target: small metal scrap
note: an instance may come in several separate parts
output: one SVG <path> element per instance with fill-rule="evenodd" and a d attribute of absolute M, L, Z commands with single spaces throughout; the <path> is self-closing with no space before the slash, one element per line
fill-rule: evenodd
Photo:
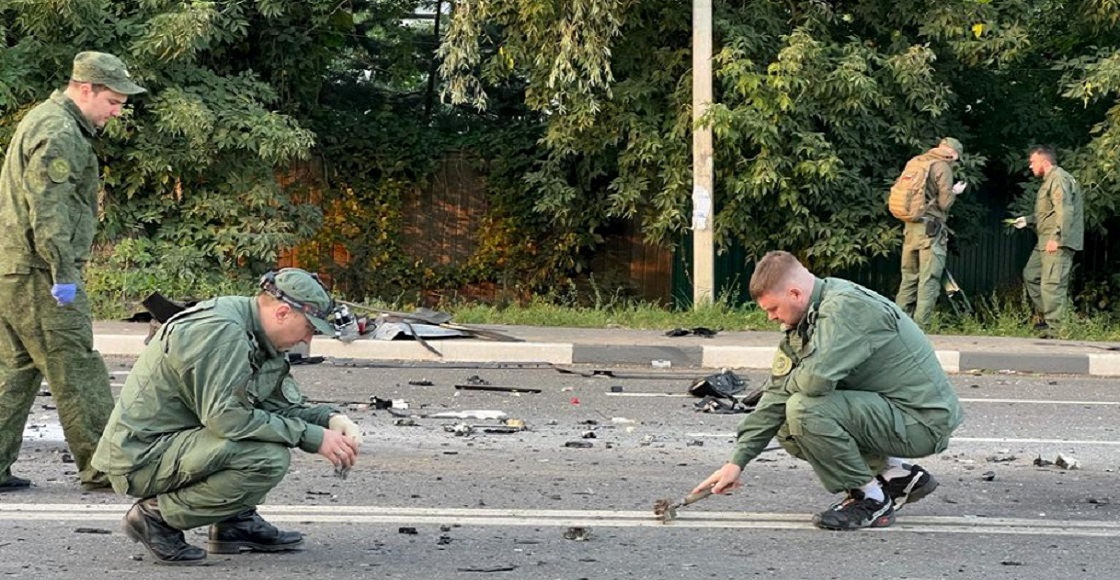
<path fill-rule="evenodd" d="M 586 541 L 590 539 L 591 535 L 591 529 L 588 527 L 570 527 L 564 532 L 563 537 L 568 540 L 577 541 Z"/>
<path fill-rule="evenodd" d="M 340 464 L 334 466 L 334 475 L 342 480 L 346 480 L 351 470 L 351 467 L 345 467 Z"/>
<path fill-rule="evenodd" d="M 74 530 L 75 533 L 96 534 L 108 534 L 112 533 L 109 530 L 101 528 L 83 527 L 79 527 Z"/>
<path fill-rule="evenodd" d="M 675 502 L 667 498 L 655 500 L 653 512 L 655 516 L 663 523 L 668 523 L 677 517 L 677 509 L 681 507 L 689 505 L 705 498 L 712 494 L 712 489 L 708 488 L 699 492 L 691 494 Z"/>

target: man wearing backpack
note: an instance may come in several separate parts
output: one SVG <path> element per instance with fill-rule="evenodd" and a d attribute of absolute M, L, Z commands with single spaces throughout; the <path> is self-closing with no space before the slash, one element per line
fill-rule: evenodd
<path fill-rule="evenodd" d="M 963 181 L 954 184 L 953 166 L 959 159 L 964 147 L 956 138 L 948 137 L 941 140 L 937 147 L 911 159 L 891 190 L 889 205 L 892 215 L 904 221 L 904 235 L 901 263 L 902 280 L 896 298 L 897 305 L 911 316 L 923 330 L 927 327 L 941 290 L 941 278 L 946 262 L 948 234 L 945 224 L 949 210 L 958 195 L 963 192 L 966 185 Z"/>

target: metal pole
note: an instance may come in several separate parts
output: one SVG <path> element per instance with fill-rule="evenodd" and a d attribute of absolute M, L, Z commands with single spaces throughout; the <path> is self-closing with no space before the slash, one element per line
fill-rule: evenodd
<path fill-rule="evenodd" d="M 715 288 L 714 273 L 714 245 L 713 240 L 714 194 L 713 142 L 710 127 L 697 127 L 697 122 L 707 111 L 712 101 L 712 74 L 711 63 L 712 41 L 712 0 L 693 0 L 693 123 L 693 168 L 694 182 L 692 198 L 693 262 L 693 305 L 699 307 L 712 302 Z"/>

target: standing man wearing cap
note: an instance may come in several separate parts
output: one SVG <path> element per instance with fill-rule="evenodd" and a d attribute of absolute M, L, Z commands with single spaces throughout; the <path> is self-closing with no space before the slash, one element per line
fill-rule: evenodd
<path fill-rule="evenodd" d="M 963 192 L 966 186 L 964 182 L 954 183 L 953 164 L 957 162 L 964 148 L 956 138 L 948 137 L 941 140 L 938 146 L 912 159 L 907 165 L 924 164 L 926 171 L 925 190 L 926 202 L 924 215 L 917 221 L 905 221 L 901 263 L 902 280 L 896 298 L 896 303 L 903 311 L 908 313 L 923 330 L 927 328 L 941 290 L 941 279 L 945 266 L 947 253 L 948 231 L 945 226 L 950 208 L 959 194 Z"/>
<path fill-rule="evenodd" d="M 1081 187 L 1073 176 L 1057 165 L 1057 154 L 1050 146 L 1037 146 L 1030 151 L 1029 166 L 1033 175 L 1043 180 L 1036 196 L 1034 215 L 1017 217 L 1012 224 L 1019 229 L 1033 224 L 1037 234 L 1037 242 L 1023 271 L 1024 285 L 1035 310 L 1044 319 L 1034 326 L 1043 338 L 1056 337 L 1066 311 L 1069 278 L 1072 268 L 1074 252 L 1082 250 L 1084 234 L 1084 202 Z"/>
<path fill-rule="evenodd" d="M 92 320 L 88 298 L 82 288 L 81 270 L 89 258 L 96 227 L 100 169 L 91 141 L 108 120 L 119 116 L 128 97 L 146 91 L 131 80 L 124 64 L 115 56 L 97 52 L 81 52 L 75 57 L 70 82 L 24 116 L 12 139 L 0 175 L 0 492 L 30 487 L 30 481 L 13 475 L 11 468 L 18 456 L 27 417 L 45 375 L 56 404 L 64 433 L 85 489 L 106 488 L 106 478 L 89 463 L 113 404 L 107 371 L 100 354 L 93 350 Z"/>
<path fill-rule="evenodd" d="M 335 330 L 329 320 L 335 304 L 316 276 L 291 267 L 262 277 L 262 292 L 254 297 L 221 297 L 205 301 L 169 319 L 143 351 L 127 379 L 93 459 L 94 466 L 107 473 L 116 492 L 140 498 L 127 513 L 121 526 L 130 539 L 143 543 L 157 563 L 177 565 L 203 564 L 207 552 L 187 543 L 182 531 L 209 524 L 209 553 L 236 553 L 242 550 L 273 552 L 302 548 L 302 533 L 279 530 L 258 516 L 256 508 L 288 472 L 291 447 L 322 455 L 339 469 L 348 470 L 356 461 L 362 432 L 349 418 L 329 406 L 306 404 L 283 353 L 300 343 L 309 343 L 316 331 L 333 336 Z"/>

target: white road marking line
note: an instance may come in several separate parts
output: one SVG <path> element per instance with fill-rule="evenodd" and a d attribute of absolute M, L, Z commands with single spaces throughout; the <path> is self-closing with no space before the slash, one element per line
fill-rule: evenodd
<path fill-rule="evenodd" d="M 1051 439 L 1026 439 L 993 437 L 989 438 L 975 437 L 959 437 L 953 436 L 950 442 L 984 443 L 1042 444 L 1067 445 L 1093 445 L 1120 446 L 1120 441 L 1110 440 L 1073 440 Z M 735 438 L 736 434 L 732 432 L 695 432 L 684 434 L 688 437 L 701 438 Z"/>
<path fill-rule="evenodd" d="M 1095 445 L 1120 446 L 1120 441 L 1111 440 L 1077 440 L 1043 439 L 995 438 L 952 437 L 951 442 L 1003 443 L 1028 444 L 1045 444 L 1068 445 Z"/>
<path fill-rule="evenodd" d="M 975 403 L 1004 403 L 1050 405 L 1087 405 L 1120 406 L 1120 401 L 1092 401 L 1058 400 L 1016 399 L 974 398 L 960 398 L 960 402 Z M 615 397 L 666 397 L 673 398 L 682 397 L 697 398 L 685 393 L 628 392 L 605 392 L 604 395 Z"/>
<path fill-rule="evenodd" d="M 416 508 L 368 506 L 310 506 L 276 505 L 260 507 L 262 515 L 275 522 L 368 524 L 453 524 L 483 526 L 568 526 L 694 528 L 737 528 L 801 530 L 815 530 L 809 514 L 743 512 L 709 512 L 693 510 L 682 514 L 670 524 L 663 524 L 649 512 L 626 511 Z M 877 533 L 899 533 L 903 532 L 1096 537 L 1120 537 L 1120 523 L 1109 521 L 1081 520 L 1051 520 L 1016 518 L 991 518 L 960 516 L 903 516 L 890 528 L 871 530 Z M 128 509 L 128 504 L 0 504 L 0 521 L 26 520 L 71 522 L 80 521 L 118 521 Z"/>
<path fill-rule="evenodd" d="M 1054 400 L 1038 400 L 1016 399 L 992 399 L 960 398 L 960 402 L 979 403 L 1005 403 L 1028 404 L 1045 404 L 1068 405 L 1093 405 L 1120 406 L 1120 402 L 1110 401 L 1076 401 Z"/>

